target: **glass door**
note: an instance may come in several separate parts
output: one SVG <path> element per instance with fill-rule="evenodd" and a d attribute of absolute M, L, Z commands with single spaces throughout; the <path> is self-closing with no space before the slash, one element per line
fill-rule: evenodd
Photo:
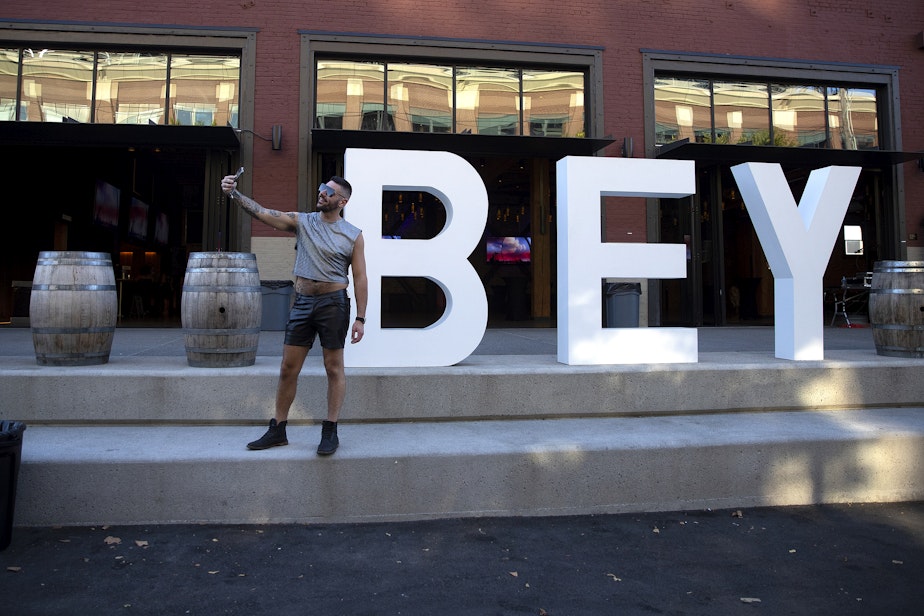
<path fill-rule="evenodd" d="M 720 207 L 717 214 L 721 221 L 721 234 L 723 245 L 719 260 L 723 266 L 725 323 L 732 325 L 763 325 L 772 323 L 774 282 L 767 260 L 729 166 L 723 165 L 717 175 L 718 192 Z"/>
<path fill-rule="evenodd" d="M 716 326 L 725 324 L 726 308 L 724 282 L 724 263 L 722 258 L 724 242 L 723 231 L 723 219 L 721 215 L 722 176 L 717 166 L 711 166 L 697 169 L 697 192 L 694 199 L 698 201 L 694 225 L 698 227 L 698 249 L 694 257 L 694 262 L 699 269 L 700 284 L 702 290 L 700 319 L 697 326 Z"/>
<path fill-rule="evenodd" d="M 694 195 L 679 199 L 660 199 L 661 240 L 665 243 L 677 243 L 686 245 L 687 273 L 686 279 L 667 279 L 661 281 L 661 307 L 662 325 L 692 327 L 722 325 L 725 321 L 724 262 L 716 255 L 721 255 L 723 243 L 722 228 L 722 217 L 717 215 L 719 199 L 721 192 L 720 175 L 717 167 L 705 167 L 697 169 L 697 189 Z"/>
<path fill-rule="evenodd" d="M 661 199 L 659 207 L 660 221 L 660 235 L 662 243 L 682 244 L 686 245 L 686 260 L 687 266 L 686 279 L 664 279 L 660 281 L 661 311 L 661 324 L 667 326 L 694 326 L 701 317 L 697 308 L 701 303 L 700 299 L 702 294 L 699 282 L 699 269 L 695 264 L 693 257 L 696 251 L 698 230 L 693 224 L 697 200 L 695 196 L 676 199 Z"/>

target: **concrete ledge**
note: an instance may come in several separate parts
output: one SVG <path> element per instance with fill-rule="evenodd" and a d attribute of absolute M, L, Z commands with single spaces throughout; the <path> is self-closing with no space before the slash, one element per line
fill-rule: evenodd
<path fill-rule="evenodd" d="M 348 392 L 342 417 L 351 422 L 381 422 L 515 418 L 602 417 L 770 410 L 827 409 L 899 406 L 924 406 L 924 390 L 920 386 L 920 359 L 865 359 L 861 352 L 844 352 L 845 358 L 811 362 L 795 362 L 745 354 L 721 354 L 721 362 L 709 356 L 697 364 L 574 367 L 558 363 L 553 356 L 473 356 L 457 366 L 442 368 L 392 369 L 357 368 L 348 370 Z M 254 366 L 243 368 L 191 368 L 182 357 L 137 357 L 113 359 L 108 365 L 84 367 L 38 367 L 27 358 L 0 358 L 0 399 L 4 400 L 3 417 L 35 424 L 261 424 L 272 415 L 279 358 L 258 356 Z M 292 410 L 292 423 L 320 421 L 326 407 L 326 379 L 319 357 L 309 357 L 301 376 L 298 395 Z"/>
<path fill-rule="evenodd" d="M 855 502 L 907 501 L 924 499 L 924 408 L 721 414 L 694 416 L 341 425 L 341 449 L 330 459 L 315 456 L 318 427 L 294 427 L 289 430 L 290 445 L 261 452 L 246 451 L 244 444 L 262 432 L 252 427 L 29 427 L 25 434 L 15 524 L 26 526 L 213 522 L 228 523 L 341 522 L 475 516 L 552 515 Z"/>

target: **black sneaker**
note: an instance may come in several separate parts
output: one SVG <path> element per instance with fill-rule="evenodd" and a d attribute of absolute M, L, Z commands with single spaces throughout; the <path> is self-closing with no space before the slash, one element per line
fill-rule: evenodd
<path fill-rule="evenodd" d="M 247 444 L 247 448 L 253 450 L 261 450 L 276 446 L 282 446 L 288 444 L 286 433 L 287 420 L 277 424 L 276 419 L 270 419 L 269 428 L 261 438 Z"/>
<path fill-rule="evenodd" d="M 339 443 L 337 432 L 337 423 L 326 420 L 322 422 L 322 434 L 320 443 L 317 449 L 317 455 L 331 455 L 337 450 Z"/>

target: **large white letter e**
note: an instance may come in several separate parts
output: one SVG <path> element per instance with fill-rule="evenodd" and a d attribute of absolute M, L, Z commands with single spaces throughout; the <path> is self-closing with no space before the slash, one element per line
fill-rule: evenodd
<path fill-rule="evenodd" d="M 695 192 L 694 162 L 586 157 L 566 157 L 558 162 L 558 362 L 569 364 L 694 363 L 698 358 L 698 330 L 691 328 L 625 328 L 603 329 L 602 324 L 602 279 L 606 277 L 635 278 L 684 278 L 686 274 L 685 246 L 681 244 L 603 243 L 600 218 L 601 196 L 683 197 Z"/>

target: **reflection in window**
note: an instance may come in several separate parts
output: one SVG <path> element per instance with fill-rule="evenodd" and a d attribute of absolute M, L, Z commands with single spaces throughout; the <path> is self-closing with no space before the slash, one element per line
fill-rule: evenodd
<path fill-rule="evenodd" d="M 879 147 L 877 108 L 877 92 L 873 89 L 833 87 L 805 84 L 774 84 L 752 81 L 714 81 L 665 75 L 658 75 L 655 80 L 656 143 L 663 144 L 683 139 L 700 142 L 711 142 L 710 129 L 714 129 L 715 143 L 844 149 L 875 149 Z M 711 109 L 709 99 L 710 84 L 712 92 Z"/>
<path fill-rule="evenodd" d="M 852 150 L 875 149 L 879 148 L 876 94 L 874 90 L 851 88 L 828 88 L 828 121 L 830 126 L 831 148 Z"/>
<path fill-rule="evenodd" d="M 585 137 L 584 88 L 584 76 L 583 72 L 536 70 L 524 70 L 522 74 L 523 84 L 523 109 L 524 125 L 528 126 L 530 136 Z"/>
<path fill-rule="evenodd" d="M 76 121 L 81 123 L 126 124 L 164 124 L 168 100 L 171 107 L 170 120 L 173 124 L 238 126 L 239 107 L 240 57 L 228 55 L 192 55 L 140 50 L 126 51 L 101 50 L 93 51 L 76 51 L 27 48 L 0 50 L 0 119 L 45 122 Z M 15 111 L 17 90 L 20 98 L 18 118 Z M 20 53 L 22 58 L 21 76 L 17 76 Z"/>
<path fill-rule="evenodd" d="M 216 108 L 212 105 L 199 103 L 175 103 L 172 108 L 173 124 L 188 126 L 207 126 L 213 123 Z"/>
<path fill-rule="evenodd" d="M 16 111 L 17 101 L 17 90 L 19 66 L 19 49 L 0 49 L 0 121 L 9 121 L 16 120 L 18 115 Z"/>
<path fill-rule="evenodd" d="M 760 83 L 738 82 L 727 82 L 715 81 L 714 88 L 716 135 L 716 143 L 728 144 L 768 145 L 770 140 L 769 119 L 769 98 L 767 85 Z"/>
<path fill-rule="evenodd" d="M 419 64 L 388 64 L 388 100 L 389 108 L 394 110 L 394 118 L 395 130 L 405 132 L 447 133 L 452 131 L 452 99 L 453 77 L 452 67 L 446 66 Z"/>
<path fill-rule="evenodd" d="M 317 99 L 316 109 L 317 125 L 326 128 L 340 128 L 348 130 L 358 130 L 365 126 L 372 130 L 383 130 L 379 126 L 387 125 L 388 121 L 384 117 L 384 85 L 385 71 L 384 64 L 375 62 L 323 61 L 317 64 Z"/>
<path fill-rule="evenodd" d="M 825 91 L 823 87 L 803 85 L 775 85 L 771 85 L 772 101 L 772 113 L 774 133 L 774 145 L 790 147 L 826 147 Z"/>
<path fill-rule="evenodd" d="M 80 122 L 90 122 L 90 116 L 94 63 L 94 53 L 74 50 L 25 49 L 23 55 L 22 100 L 28 108 L 25 119 L 29 121 L 50 122 L 60 122 L 66 118 Z"/>
<path fill-rule="evenodd" d="M 382 63 L 339 60 L 319 60 L 316 69 L 315 127 L 350 130 L 381 130 L 407 132 L 447 133 L 451 132 L 490 135 L 529 135 L 555 137 L 585 137 L 586 133 L 584 103 L 585 73 L 578 71 L 481 67 L 417 63 Z"/>
<path fill-rule="evenodd" d="M 172 112 L 171 123 L 182 125 L 209 126 L 223 126 L 232 122 L 236 115 L 239 88 L 240 60 L 236 57 L 175 54 L 171 56 L 169 104 Z"/>
<path fill-rule="evenodd" d="M 346 109 L 346 103 L 318 103 L 316 107 L 316 118 L 315 127 L 326 129 L 343 129 L 343 119 Z"/>
<path fill-rule="evenodd" d="M 393 119 L 393 108 L 385 109 L 381 103 L 363 103 L 362 108 L 362 119 L 360 129 L 374 131 L 395 131 Z"/>
<path fill-rule="evenodd" d="M 98 53 L 95 105 L 95 123 L 142 124 L 163 124 L 165 115 L 165 98 L 164 93 L 167 81 L 167 66 L 168 60 L 166 54 L 136 52 L 112 52 L 102 51 Z"/>
<path fill-rule="evenodd" d="M 711 127 L 710 108 L 711 104 L 710 83 L 706 80 L 671 77 L 658 77 L 655 81 L 655 118 L 658 143 L 668 143 L 679 140 L 688 139 L 692 142 L 711 142 Z"/>
<path fill-rule="evenodd" d="M 394 123 L 388 115 L 384 100 L 385 72 L 384 63 L 355 63 L 357 69 L 352 76 L 346 80 L 346 111 L 344 121 L 344 129 L 377 130 L 394 130 Z"/>
<path fill-rule="evenodd" d="M 461 67 L 457 69 L 456 82 L 456 132 L 496 135 L 519 135 L 519 98 L 520 86 L 519 71 L 511 69 L 506 69 L 471 67 Z"/>

